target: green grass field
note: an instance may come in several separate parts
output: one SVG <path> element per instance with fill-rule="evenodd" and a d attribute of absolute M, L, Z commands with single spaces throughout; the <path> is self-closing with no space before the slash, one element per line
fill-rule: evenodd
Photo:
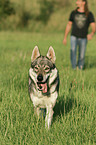
<path fill-rule="evenodd" d="M 68 36 L 68 42 L 67 46 L 62 45 L 63 37 L 62 33 L 51 34 L 47 34 L 20 32 L 0 32 L 0 144 L 3 145 L 52 145 L 89 145 L 96 144 L 96 34 L 94 37 L 88 44 L 87 47 L 85 63 L 85 68 L 83 71 L 77 70 L 72 70 L 70 63 L 70 39 Z M 45 125 L 44 120 L 37 120 L 34 114 L 33 109 L 33 105 L 29 97 L 28 90 L 28 71 L 30 67 L 31 61 L 31 57 L 32 51 L 35 45 L 39 45 L 38 46 L 42 55 L 46 55 L 48 50 L 49 46 L 52 45 L 55 51 L 56 55 L 56 65 L 59 71 L 60 77 L 60 89 L 59 94 L 56 105 L 54 108 L 54 115 L 53 119 L 52 126 L 49 131 L 45 129 Z"/>

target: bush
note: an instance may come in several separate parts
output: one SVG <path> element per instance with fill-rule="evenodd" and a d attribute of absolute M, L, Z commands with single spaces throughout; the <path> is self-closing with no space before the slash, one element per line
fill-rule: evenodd
<path fill-rule="evenodd" d="M 11 4 L 9 0 L 0 0 L 0 18 L 2 18 L 12 14 L 16 12 L 15 11 L 12 5 L 12 2 Z"/>
<path fill-rule="evenodd" d="M 43 0 L 44 1 L 40 2 L 40 13 L 38 17 L 37 15 L 37 20 L 41 20 L 44 24 L 46 24 L 50 17 L 53 11 L 54 6 L 53 1 Z"/>

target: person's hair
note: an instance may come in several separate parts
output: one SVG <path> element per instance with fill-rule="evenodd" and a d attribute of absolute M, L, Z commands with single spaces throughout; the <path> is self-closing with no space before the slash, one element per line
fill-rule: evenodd
<path fill-rule="evenodd" d="M 86 0 L 81 0 L 85 2 L 84 10 L 86 15 L 87 17 L 89 13 L 88 5 L 88 1 Z"/>
<path fill-rule="evenodd" d="M 84 9 L 86 17 L 87 16 L 88 16 L 89 13 L 88 2 L 87 0 L 83 0 L 81 1 L 85 2 Z M 76 10 L 78 9 L 77 7 Z"/>

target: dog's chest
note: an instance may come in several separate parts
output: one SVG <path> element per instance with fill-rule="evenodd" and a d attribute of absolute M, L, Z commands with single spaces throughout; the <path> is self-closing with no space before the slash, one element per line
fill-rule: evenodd
<path fill-rule="evenodd" d="M 49 96 L 44 96 L 41 94 L 40 96 L 32 94 L 30 96 L 34 106 L 36 107 L 45 108 L 47 107 L 45 106 L 50 106 L 48 105 L 54 106 L 56 102 L 57 96 L 57 92 L 55 92 Z"/>

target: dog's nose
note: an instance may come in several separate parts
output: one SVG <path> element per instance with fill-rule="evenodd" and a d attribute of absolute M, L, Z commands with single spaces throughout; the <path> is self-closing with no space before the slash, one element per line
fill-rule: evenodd
<path fill-rule="evenodd" d="M 37 78 L 38 81 L 42 81 L 43 79 L 43 75 L 41 74 L 39 74 Z"/>

